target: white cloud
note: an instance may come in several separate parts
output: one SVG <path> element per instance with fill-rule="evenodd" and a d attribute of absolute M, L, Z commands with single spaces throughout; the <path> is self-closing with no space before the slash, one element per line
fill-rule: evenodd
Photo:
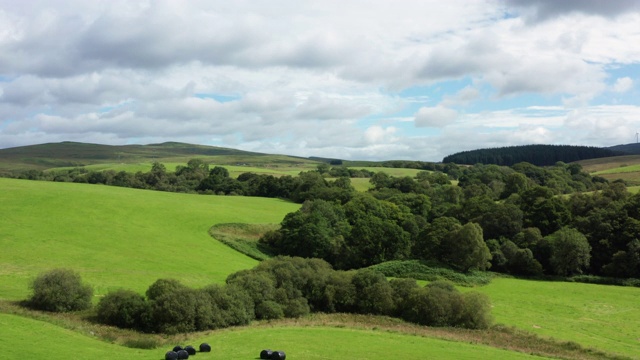
<path fill-rule="evenodd" d="M 439 105 L 435 107 L 423 107 L 419 109 L 415 116 L 414 122 L 416 127 L 443 127 L 452 123 L 457 119 L 458 115 L 457 111 Z"/>
<path fill-rule="evenodd" d="M 632 90 L 637 73 L 625 71 L 627 64 L 640 64 L 640 15 L 637 4 L 624 0 L 615 4 L 589 1 L 449 1 L 446 7 L 435 1 L 407 0 L 401 4 L 377 0 L 361 3 L 329 0 L 324 2 L 274 0 L 268 3 L 214 0 L 133 2 L 126 0 L 49 0 L 30 2 L 0 0 L 0 147 L 74 139 L 110 143 L 181 141 L 237 146 L 248 150 L 363 159 L 406 158 L 433 160 L 460 147 L 509 145 L 523 142 L 622 143 L 628 129 L 640 128 L 636 102 L 616 107 L 601 107 L 616 102 L 610 97 Z M 226 96 L 228 101 L 215 101 L 216 96 Z"/>
<path fill-rule="evenodd" d="M 623 78 L 618 78 L 615 83 L 612 87 L 613 92 L 623 93 L 627 92 L 632 89 L 634 83 L 632 79 L 629 77 L 621 77 Z"/>

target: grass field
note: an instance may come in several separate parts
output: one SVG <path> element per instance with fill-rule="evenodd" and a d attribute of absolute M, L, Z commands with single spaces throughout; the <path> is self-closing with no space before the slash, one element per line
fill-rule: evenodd
<path fill-rule="evenodd" d="M 592 347 L 640 359 L 640 306 L 638 302 L 640 295 L 640 288 L 611 286 L 577 283 L 532 281 L 498 278 L 488 285 L 474 289 L 490 296 L 493 306 L 493 312 L 496 322 L 520 328 L 545 337 L 573 341 L 585 347 Z"/>
<path fill-rule="evenodd" d="M 143 291 L 158 278 L 176 278 L 191 286 L 201 286 L 215 282 L 220 283 L 232 272 L 254 266 L 257 262 L 212 239 L 208 234 L 209 227 L 217 223 L 243 222 L 248 223 L 279 223 L 288 212 L 295 211 L 299 205 L 275 199 L 209 196 L 170 193 L 91 185 L 0 179 L 0 249 L 0 299 L 22 299 L 28 295 L 28 284 L 38 273 L 57 267 L 71 267 L 80 272 L 84 280 L 93 285 L 98 295 L 119 287 Z"/>
<path fill-rule="evenodd" d="M 410 359 L 543 359 L 539 357 L 516 352 L 498 349 L 483 345 L 453 342 L 445 340 L 378 330 L 328 327 L 268 326 L 257 326 L 222 330 L 185 336 L 177 342 L 184 346 L 190 344 L 197 348 L 200 343 L 206 342 L 212 345 L 213 351 L 209 353 L 197 353 L 197 359 L 221 359 L 248 360 L 256 359 L 262 349 L 283 350 L 289 359 L 323 359 L 327 360 L 356 359 L 367 360 Z M 0 314 L 0 328 L 3 334 L 0 338 L 0 348 L 3 349 L 3 359 L 107 359 L 120 358 L 163 359 L 166 351 L 170 350 L 172 345 L 150 350 L 133 349 L 112 344 L 45 322 L 8 314 Z"/>

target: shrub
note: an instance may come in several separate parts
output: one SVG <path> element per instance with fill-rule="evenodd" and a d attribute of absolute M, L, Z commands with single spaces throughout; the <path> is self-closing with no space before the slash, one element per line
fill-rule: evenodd
<path fill-rule="evenodd" d="M 155 300 L 165 294 L 170 293 L 182 291 L 188 289 L 185 285 L 181 284 L 178 280 L 172 279 L 158 279 L 146 290 L 146 295 L 149 300 Z"/>
<path fill-rule="evenodd" d="M 457 325 L 465 328 L 476 329 L 486 329 L 490 327 L 492 322 L 490 298 L 484 294 L 473 292 L 462 294 L 463 300 L 463 306 Z"/>
<path fill-rule="evenodd" d="M 284 317 L 284 311 L 281 305 L 275 301 L 267 300 L 268 301 L 263 301 L 258 304 L 255 309 L 256 319 L 280 319 Z"/>
<path fill-rule="evenodd" d="M 55 269 L 39 275 L 32 283 L 33 294 L 28 301 L 29 306 L 36 309 L 55 312 L 64 312 L 88 309 L 91 307 L 91 301 L 93 294 L 93 289 L 88 285 L 82 283 L 80 275 L 72 270 L 66 269 Z"/>
<path fill-rule="evenodd" d="M 384 275 L 382 273 L 368 269 L 361 269 L 356 272 L 352 280 L 352 282 L 355 287 L 357 296 L 356 301 L 357 312 L 365 314 L 371 314 L 388 315 L 392 313 L 395 307 L 394 298 L 394 291 Z"/>
<path fill-rule="evenodd" d="M 149 304 L 144 297 L 134 291 L 126 290 L 119 290 L 106 294 L 99 302 L 97 308 L 97 318 L 100 323 L 111 325 L 123 328 L 130 328 L 142 330 L 146 329 L 149 324 L 150 310 Z"/>
<path fill-rule="evenodd" d="M 169 334 L 194 331 L 196 330 L 196 301 L 195 290 L 188 289 L 180 292 L 172 292 L 164 294 L 151 303 L 151 326 L 152 330 Z"/>

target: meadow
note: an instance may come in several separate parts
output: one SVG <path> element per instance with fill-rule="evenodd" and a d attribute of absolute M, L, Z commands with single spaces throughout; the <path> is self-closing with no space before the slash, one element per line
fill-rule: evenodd
<path fill-rule="evenodd" d="M 496 323 L 513 326 L 541 336 L 575 342 L 585 347 L 591 347 L 636 358 L 640 355 L 640 307 L 638 306 L 639 288 L 562 282 L 537 281 L 501 278 L 496 278 L 487 286 L 472 288 L 488 295 L 491 299 Z"/>
<path fill-rule="evenodd" d="M 194 334 L 175 339 L 176 343 L 184 345 L 190 344 L 196 347 L 203 342 L 211 344 L 213 349 L 212 353 L 198 353 L 197 359 L 214 359 L 225 358 L 237 360 L 256 359 L 261 349 L 284 350 L 290 359 L 321 359 L 328 360 L 351 359 L 367 360 L 404 359 L 524 359 L 544 359 L 539 357 L 478 344 L 456 343 L 446 340 L 374 329 L 313 326 L 270 325 L 255 326 L 221 330 Z M 132 358 L 147 359 L 163 359 L 165 352 L 173 348 L 173 344 L 149 350 L 134 349 L 105 342 L 90 335 L 86 335 L 45 322 L 9 314 L 0 314 L 0 328 L 5 336 L 0 336 L 0 348 L 12 350 L 3 352 L 3 358 L 10 359 L 92 359 Z"/>
<path fill-rule="evenodd" d="M 119 287 L 143 291 L 158 278 L 176 278 L 191 286 L 199 287 L 212 283 L 222 283 L 229 273 L 252 267 L 258 262 L 231 249 L 210 237 L 207 232 L 213 224 L 234 222 L 257 223 L 279 223 L 286 213 L 296 210 L 299 205 L 276 199 L 191 195 L 69 183 L 40 182 L 0 179 L 0 200 L 2 215 L 0 219 L 0 285 L 0 298 L 14 300 L 25 298 L 29 293 L 28 284 L 38 273 L 57 267 L 72 267 L 82 275 L 83 279 L 94 286 L 97 296 Z"/>

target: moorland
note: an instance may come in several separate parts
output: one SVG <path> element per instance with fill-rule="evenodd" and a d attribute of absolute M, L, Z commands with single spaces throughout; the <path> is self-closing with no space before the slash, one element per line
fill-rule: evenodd
<path fill-rule="evenodd" d="M 0 152 L 0 167 L 7 178 L 1 179 L 0 256 L 0 348 L 17 349 L 9 358 L 79 358 L 96 359 L 120 356 L 159 359 L 175 344 L 210 342 L 218 353 L 238 359 L 253 359 L 262 348 L 282 347 L 292 359 L 382 359 L 391 356 L 408 359 L 547 358 L 588 359 L 613 358 L 638 358 L 640 344 L 637 333 L 640 313 L 636 303 L 638 268 L 634 255 L 638 217 L 634 184 L 640 180 L 640 158 L 632 156 L 596 159 L 547 167 L 478 165 L 469 167 L 433 164 L 426 168 L 392 168 L 380 163 L 355 164 L 238 152 L 213 148 L 198 149 L 182 144 L 159 145 L 151 148 L 126 149 L 66 143 L 14 150 L 10 155 Z M 414 277 L 421 286 L 443 279 L 452 282 L 461 293 L 474 292 L 486 295 L 491 303 L 492 324 L 483 330 L 419 325 L 388 314 L 371 311 L 339 312 L 313 312 L 297 318 L 276 317 L 252 320 L 247 325 L 176 333 L 148 333 L 99 324 L 92 309 L 60 314 L 35 310 L 23 305 L 31 291 L 29 285 L 39 274 L 55 268 L 74 269 L 94 291 L 91 301 L 96 306 L 109 293 L 125 288 L 141 294 L 158 279 L 174 279 L 188 287 L 225 286 L 229 275 L 252 268 L 275 254 L 323 258 L 340 271 L 389 264 L 388 277 Z M 576 262 L 569 266 L 554 257 L 554 244 L 567 237 L 590 247 L 586 255 L 573 246 Z M 472 237 L 476 255 L 460 259 L 463 248 L 452 246 Z M 335 218 L 334 224 L 320 221 L 322 214 Z M 112 183 L 118 174 L 130 183 Z M 376 236 L 364 236 L 368 228 Z"/>

